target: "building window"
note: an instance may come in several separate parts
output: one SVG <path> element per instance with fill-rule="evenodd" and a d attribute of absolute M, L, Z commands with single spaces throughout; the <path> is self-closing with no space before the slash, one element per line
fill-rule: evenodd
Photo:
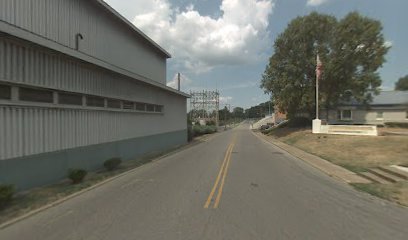
<path fill-rule="evenodd" d="M 163 108 L 163 106 L 159 105 L 155 105 L 155 112 L 162 112 Z"/>
<path fill-rule="evenodd" d="M 134 103 L 129 101 L 124 101 L 123 104 L 123 109 L 134 109 Z"/>
<path fill-rule="evenodd" d="M 73 93 L 61 92 L 59 93 L 58 94 L 58 102 L 59 104 L 76 105 L 82 105 L 82 95 Z"/>
<path fill-rule="evenodd" d="M 87 96 L 86 100 L 86 104 L 87 106 L 98 107 L 104 107 L 104 98 L 95 96 Z"/>
<path fill-rule="evenodd" d="M 337 113 L 337 119 L 339 120 L 343 119 L 341 117 L 341 110 L 338 110 Z"/>
<path fill-rule="evenodd" d="M 120 100 L 112 99 L 107 99 L 107 107 L 110 108 L 121 108 L 121 102 Z"/>
<path fill-rule="evenodd" d="M 23 101 L 38 102 L 49 103 L 53 103 L 53 92 L 48 90 L 37 89 L 31 88 L 19 87 L 19 100 Z"/>
<path fill-rule="evenodd" d="M 11 98 L 11 86 L 5 85 L 0 85 L 0 99 L 5 99 L 10 100 Z"/>
<path fill-rule="evenodd" d="M 376 115 L 376 119 L 378 120 L 382 120 L 383 118 L 383 112 L 377 112 Z"/>
<path fill-rule="evenodd" d="M 154 112 L 155 110 L 154 109 L 154 105 L 150 104 L 146 104 L 146 111 L 150 112 Z"/>
<path fill-rule="evenodd" d="M 352 111 L 350 110 L 341 110 L 341 120 L 352 120 Z"/>
<path fill-rule="evenodd" d="M 345 120 L 351 120 L 352 118 L 352 114 L 351 110 L 343 110 L 342 113 L 342 119 Z"/>
<path fill-rule="evenodd" d="M 136 105 L 136 110 L 141 111 L 146 111 L 146 104 L 145 103 L 141 103 L 137 102 Z"/>

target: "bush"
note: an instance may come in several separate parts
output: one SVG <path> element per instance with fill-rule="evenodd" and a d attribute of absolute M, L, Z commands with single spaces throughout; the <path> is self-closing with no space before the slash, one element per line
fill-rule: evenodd
<path fill-rule="evenodd" d="M 208 126 L 194 125 L 192 130 L 193 130 L 194 137 L 195 136 L 202 136 L 200 135 L 215 133 L 217 130 L 216 126 Z"/>
<path fill-rule="evenodd" d="M 68 172 L 68 178 L 72 180 L 73 184 L 77 184 L 83 181 L 83 180 L 87 174 L 87 171 L 83 169 L 70 169 Z"/>
<path fill-rule="evenodd" d="M 385 126 L 395 128 L 408 128 L 408 123 L 398 122 L 387 122 L 386 121 Z"/>
<path fill-rule="evenodd" d="M 189 142 L 193 140 L 194 134 L 193 129 L 191 125 L 188 125 L 187 129 L 188 131 L 188 140 Z"/>
<path fill-rule="evenodd" d="M 290 119 L 287 126 L 292 128 L 301 127 L 309 127 L 313 124 L 312 123 L 310 119 L 305 117 L 297 117 Z"/>
<path fill-rule="evenodd" d="M 4 207 L 5 206 L 12 200 L 13 196 L 15 193 L 15 189 L 14 185 L 12 185 L 0 184 L 0 208 Z"/>
<path fill-rule="evenodd" d="M 122 161 L 120 158 L 113 158 L 106 160 L 103 164 L 105 168 L 109 171 L 115 170 L 120 165 Z"/>

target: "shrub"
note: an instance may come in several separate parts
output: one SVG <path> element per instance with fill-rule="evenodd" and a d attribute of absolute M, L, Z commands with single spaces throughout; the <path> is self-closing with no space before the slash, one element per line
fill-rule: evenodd
<path fill-rule="evenodd" d="M 103 165 L 108 171 L 111 171 L 117 168 L 121 164 L 122 160 L 119 158 L 113 158 L 106 160 Z"/>
<path fill-rule="evenodd" d="M 297 117 L 290 119 L 287 126 L 290 127 L 294 128 L 297 127 L 310 127 L 312 124 L 311 120 L 305 117 Z"/>
<path fill-rule="evenodd" d="M 15 189 L 14 185 L 12 185 L 0 184 L 0 208 L 4 207 L 5 206 L 10 202 L 13 197 L 13 196 L 15 193 Z"/>
<path fill-rule="evenodd" d="M 193 140 L 194 134 L 193 129 L 191 125 L 188 125 L 187 129 L 188 131 L 187 135 L 188 133 L 188 140 L 189 142 Z"/>
<path fill-rule="evenodd" d="M 400 122 L 387 122 L 386 121 L 385 126 L 393 128 L 408 128 L 408 123 Z"/>
<path fill-rule="evenodd" d="M 216 126 L 205 126 L 195 125 L 194 124 L 193 129 L 194 136 L 202 136 L 200 135 L 215 133 L 217 130 Z"/>
<path fill-rule="evenodd" d="M 68 172 L 68 178 L 72 180 L 73 184 L 77 184 L 83 181 L 83 180 L 87 174 L 87 171 L 83 169 L 70 169 Z"/>

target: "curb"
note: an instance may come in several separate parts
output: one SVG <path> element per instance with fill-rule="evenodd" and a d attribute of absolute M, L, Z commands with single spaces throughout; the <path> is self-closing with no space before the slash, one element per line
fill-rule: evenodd
<path fill-rule="evenodd" d="M 371 183 L 371 181 L 361 177 L 356 173 L 350 171 L 340 166 L 334 164 L 324 159 L 312 154 L 306 152 L 300 149 L 282 142 L 269 138 L 268 140 L 266 136 L 261 135 L 258 133 L 252 132 L 254 135 L 262 140 L 279 148 L 293 156 L 303 161 L 313 167 L 323 172 L 327 175 L 334 178 L 338 179 L 348 184 L 353 183 Z M 295 151 L 298 152 L 296 155 Z"/>
<path fill-rule="evenodd" d="M 149 162 L 145 164 L 136 167 L 117 175 L 108 178 L 91 186 L 66 196 L 53 202 L 31 211 L 27 213 L 15 218 L 0 224 L 0 230 L 30 217 L 57 205 L 61 204 L 66 201 L 76 197 L 101 186 L 133 172 L 140 169 L 140 168 L 145 166 L 149 163 L 156 162 L 161 159 L 177 153 L 179 152 L 195 146 L 199 144 L 210 140 L 216 136 L 216 134 L 205 137 L 203 139 L 199 139 L 195 141 L 194 140 L 189 143 L 182 145 L 166 154 L 157 157 L 153 159 Z"/>

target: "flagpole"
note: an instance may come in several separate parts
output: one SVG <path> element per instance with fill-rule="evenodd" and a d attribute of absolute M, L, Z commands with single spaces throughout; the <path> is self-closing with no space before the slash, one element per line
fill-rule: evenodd
<path fill-rule="evenodd" d="M 316 117 L 312 122 L 312 133 L 320 133 L 322 132 L 321 127 L 321 121 L 319 118 L 319 105 L 318 107 L 319 101 L 319 79 L 321 75 L 322 68 L 322 64 L 320 60 L 319 56 L 317 53 L 316 60 Z"/>
<path fill-rule="evenodd" d="M 319 106 L 318 108 L 319 101 L 318 103 L 319 99 L 319 80 L 318 82 L 319 78 L 319 76 L 320 75 L 316 74 L 316 119 L 319 119 Z"/>

